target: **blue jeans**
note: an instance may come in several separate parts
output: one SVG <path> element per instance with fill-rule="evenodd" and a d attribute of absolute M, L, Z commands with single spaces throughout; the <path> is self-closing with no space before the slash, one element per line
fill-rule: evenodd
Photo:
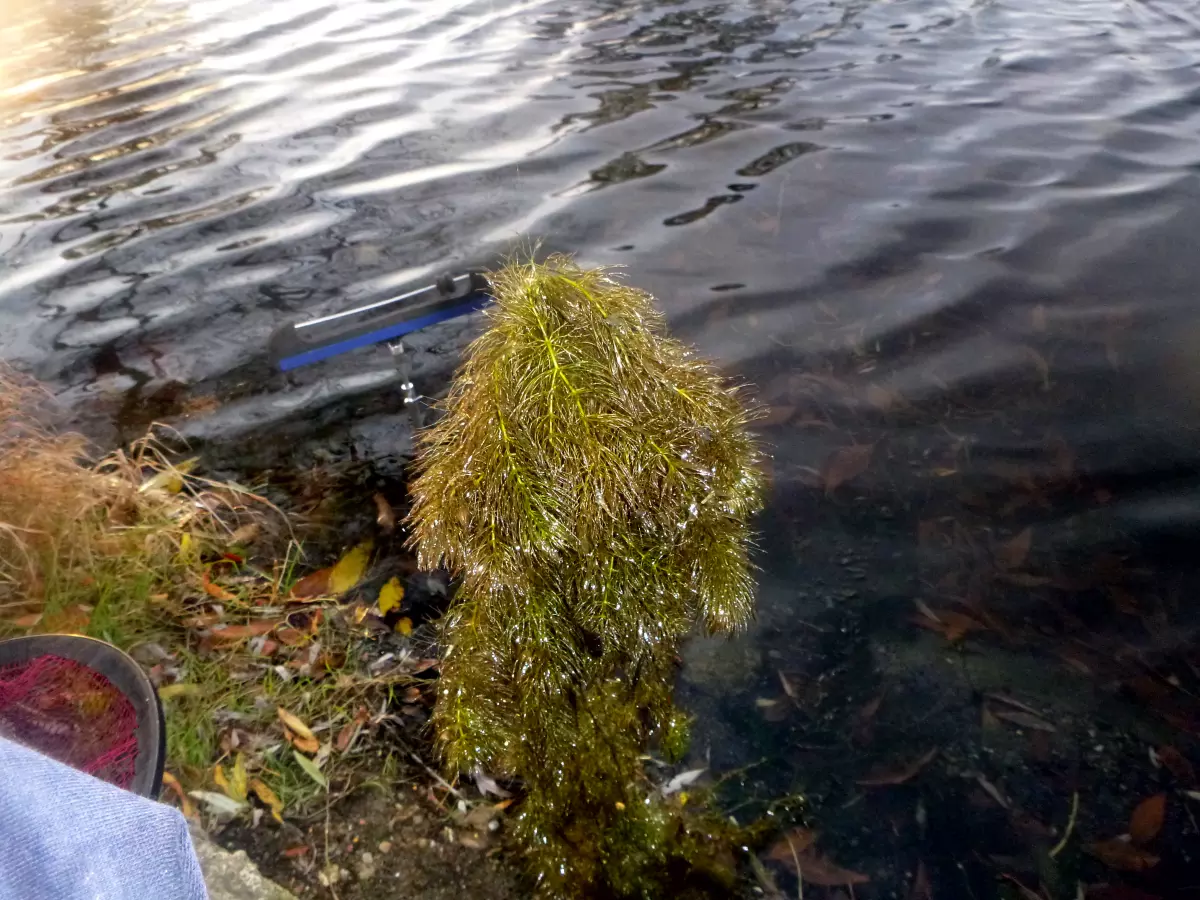
<path fill-rule="evenodd" d="M 7 900 L 206 900 L 207 894 L 184 818 L 177 810 L 130 793 L 0 737 L 0 898 Z"/>

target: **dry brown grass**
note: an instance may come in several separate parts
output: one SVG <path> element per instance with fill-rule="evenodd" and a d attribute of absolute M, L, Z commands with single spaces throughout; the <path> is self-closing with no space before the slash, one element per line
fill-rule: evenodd
<path fill-rule="evenodd" d="M 42 615 L 41 630 L 74 630 L 82 614 L 145 598 L 153 588 L 191 576 L 204 549 L 232 531 L 258 498 L 230 486 L 219 486 L 186 476 L 187 464 L 173 465 L 153 434 L 92 464 L 86 457 L 86 440 L 77 435 L 53 433 L 38 422 L 45 395 L 39 385 L 7 369 L 0 369 L 0 619 L 25 628 Z"/>
<path fill-rule="evenodd" d="M 290 814 L 321 800 L 323 789 L 300 765 L 275 712 L 282 705 L 321 734 L 319 758 L 330 781 L 346 785 L 387 774 L 396 761 L 367 738 L 392 717 L 379 711 L 392 694 L 415 683 L 408 673 L 420 660 L 369 672 L 357 651 L 360 618 L 343 614 L 339 596 L 294 601 L 289 591 L 302 572 L 302 550 L 287 516 L 249 489 L 202 479 L 190 470 L 194 460 L 177 462 L 155 433 L 93 462 L 83 437 L 56 433 L 42 426 L 49 396 L 39 385 L 0 364 L 0 637 L 33 632 L 83 633 L 106 640 L 141 657 L 163 696 L 167 722 L 168 766 L 186 789 L 223 790 L 217 772 L 235 763 L 268 784 Z"/>

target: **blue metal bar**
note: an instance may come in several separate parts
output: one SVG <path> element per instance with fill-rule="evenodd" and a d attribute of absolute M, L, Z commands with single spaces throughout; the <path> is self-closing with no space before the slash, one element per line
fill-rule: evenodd
<path fill-rule="evenodd" d="M 317 362 L 363 347 L 391 340 L 435 324 L 480 310 L 491 302 L 491 295 L 477 294 L 471 296 L 465 303 L 344 340 L 320 346 L 292 356 L 279 359 L 278 364 L 281 371 L 288 371 Z"/>

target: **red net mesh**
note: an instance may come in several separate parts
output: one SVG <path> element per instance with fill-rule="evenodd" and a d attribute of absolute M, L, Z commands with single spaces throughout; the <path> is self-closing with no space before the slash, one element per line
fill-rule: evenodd
<path fill-rule="evenodd" d="M 16 741 L 69 765 L 127 789 L 134 778 L 137 753 L 137 716 L 133 705 L 107 678 L 82 663 L 54 655 L 44 655 L 25 662 L 0 666 L 0 736 Z"/>

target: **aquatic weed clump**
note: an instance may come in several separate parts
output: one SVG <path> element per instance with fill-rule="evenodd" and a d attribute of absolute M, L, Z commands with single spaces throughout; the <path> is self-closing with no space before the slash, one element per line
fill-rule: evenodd
<path fill-rule="evenodd" d="M 496 297 L 486 332 L 474 342 L 448 396 L 445 416 L 423 436 L 409 522 L 422 566 L 447 565 L 462 581 L 443 625 L 445 656 L 434 722 L 446 763 L 453 772 L 485 771 L 523 781 L 526 791 L 517 825 L 541 885 L 552 894 L 638 896 L 658 895 L 685 869 L 727 876 L 730 857 L 720 853 L 719 818 L 688 814 L 653 790 L 640 766 L 647 748 L 676 749 L 687 726 L 671 700 L 677 644 L 698 622 L 710 633 L 731 633 L 752 618 L 753 586 L 748 564 L 749 518 L 760 507 L 759 453 L 746 425 L 754 415 L 714 368 L 667 334 L 649 295 L 561 256 L 545 263 L 511 264 L 493 276 Z"/>

